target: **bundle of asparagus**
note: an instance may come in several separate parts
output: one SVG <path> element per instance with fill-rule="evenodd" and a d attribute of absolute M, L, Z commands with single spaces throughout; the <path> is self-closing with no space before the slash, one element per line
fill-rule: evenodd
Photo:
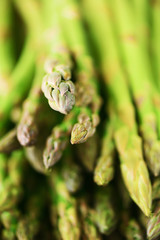
<path fill-rule="evenodd" d="M 144 239 L 155 240 L 160 238 L 160 91 L 159 87 L 160 73 L 159 69 L 160 59 L 159 41 L 160 37 L 160 1 L 116 0 L 26 0 L 1 0 L 0 5 L 0 240 L 21 240 L 44 239 L 68 240 L 135 239 L 140 240 Z"/>

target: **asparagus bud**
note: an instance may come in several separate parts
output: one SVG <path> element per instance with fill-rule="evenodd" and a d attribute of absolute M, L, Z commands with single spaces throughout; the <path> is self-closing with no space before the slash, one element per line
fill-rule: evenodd
<path fill-rule="evenodd" d="M 63 132 L 59 131 L 61 130 L 57 128 L 53 129 L 52 133 L 47 140 L 46 147 L 44 151 L 43 157 L 44 161 L 44 164 L 47 170 L 50 166 L 51 168 L 61 157 L 64 149 L 65 149 L 67 142 L 65 137 L 63 133 Z"/>
<path fill-rule="evenodd" d="M 18 140 L 17 139 L 17 129 L 15 128 L 13 129 L 6 134 L 0 141 L 0 152 L 5 153 L 10 153 L 14 150 L 16 150 L 20 148 L 21 148 L 21 146 Z"/>
<path fill-rule="evenodd" d="M 160 215 L 159 206 L 153 215 L 149 220 L 147 226 L 147 236 L 149 240 L 153 240 L 158 239 L 158 238 L 160 235 Z"/>
<path fill-rule="evenodd" d="M 82 143 L 84 142 L 95 133 L 96 127 L 97 126 L 99 122 L 99 118 L 98 115 L 94 114 L 93 114 L 90 118 L 88 114 L 84 113 L 83 113 L 79 115 L 78 119 L 78 123 L 75 124 L 72 130 L 71 137 L 71 143 L 73 144 Z"/>
<path fill-rule="evenodd" d="M 55 70 L 51 73 L 46 74 L 43 80 L 42 86 L 42 90 L 45 96 L 48 100 L 49 104 L 51 108 L 64 114 L 68 114 L 71 110 L 73 107 L 75 103 L 75 88 L 74 84 L 71 80 L 70 66 L 60 65 L 59 65 L 54 67 Z"/>

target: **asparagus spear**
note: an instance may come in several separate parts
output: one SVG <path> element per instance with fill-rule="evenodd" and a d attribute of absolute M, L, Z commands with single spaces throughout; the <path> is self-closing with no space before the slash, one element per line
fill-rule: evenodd
<path fill-rule="evenodd" d="M 138 39 L 139 43 L 144 51 L 149 52 L 149 41 L 148 41 L 150 36 L 149 21 L 149 2 L 144 0 L 140 1 L 136 0 L 133 0 L 133 6 L 130 5 L 130 6 L 133 10 L 134 7 L 134 11 L 132 10 L 133 15 L 134 13 L 134 18 L 136 21 L 136 32 Z M 145 42 L 144 40 L 145 38 Z"/>
<path fill-rule="evenodd" d="M 95 188 L 94 199 L 95 201 L 94 206 L 96 217 L 96 223 L 99 230 L 102 234 L 109 235 L 114 229 L 117 223 L 118 218 L 115 211 L 114 206 L 112 199 L 113 195 L 112 194 L 112 190 L 109 188 L 104 187 L 102 188 Z"/>
<path fill-rule="evenodd" d="M 11 111 L 14 106 L 17 105 L 19 101 L 21 101 L 30 86 L 34 68 L 34 61 L 35 57 L 33 49 L 31 46 L 31 42 L 29 37 L 26 41 L 25 45 L 22 52 L 19 60 L 15 68 L 10 77 L 10 81 L 11 83 L 8 94 L 3 97 L 3 101 L 1 101 L 0 116 L 1 116 L 0 127 L 0 136 L 2 136 L 4 132 L 5 128 L 6 125 L 10 116 Z"/>
<path fill-rule="evenodd" d="M 6 211 L 5 211 L 1 213 L 1 221 L 5 228 L 2 233 L 2 239 L 7 240 L 11 240 L 16 238 L 16 234 L 17 224 L 20 216 L 20 212 L 18 210 L 14 209 Z"/>
<path fill-rule="evenodd" d="M 67 115 L 62 123 L 54 127 L 51 134 L 47 139 L 45 148 L 43 154 L 43 161 L 46 169 L 47 169 L 51 167 L 61 158 L 63 151 L 65 148 L 67 143 L 68 135 L 70 134 L 71 130 L 72 127 L 76 120 L 76 116 L 77 116 L 79 111 L 76 107 L 76 110 Z"/>
<path fill-rule="evenodd" d="M 151 7 L 152 15 L 152 24 L 151 35 L 152 45 L 151 47 L 152 49 L 153 65 L 155 73 L 156 81 L 159 88 L 160 86 L 160 72 L 159 68 L 160 60 L 160 49 L 159 45 L 160 39 L 160 1 L 158 0 L 154 1 L 151 1 L 149 6 Z"/>
<path fill-rule="evenodd" d="M 159 176 L 158 179 L 157 177 L 153 183 L 153 190 L 152 199 L 154 200 L 153 205 L 153 209 L 154 211 L 152 215 L 148 221 L 146 228 L 147 230 L 147 236 L 149 240 L 151 240 L 158 239 L 160 235 L 160 223 L 159 225 L 160 219 L 160 197 L 159 193 L 160 185 L 160 181 Z"/>
<path fill-rule="evenodd" d="M 114 129 L 113 128 L 112 123 L 107 123 L 106 126 L 104 134 L 102 140 L 102 148 L 100 153 L 100 157 L 98 158 L 96 166 L 94 172 L 94 181 L 99 185 L 106 185 L 113 179 L 114 175 L 114 165 L 115 149 L 115 145 L 113 141 L 113 133 Z"/>
<path fill-rule="evenodd" d="M 44 174 L 47 174 L 47 171 L 44 165 L 43 158 L 43 152 L 45 147 L 45 143 L 50 131 L 50 124 L 48 122 L 48 118 L 51 118 L 52 123 L 53 125 L 55 119 L 52 120 L 53 119 L 48 115 L 46 115 L 47 119 L 47 123 L 43 122 L 41 126 L 40 125 L 41 133 L 38 138 L 38 139 L 35 145 L 30 147 L 25 148 L 25 152 L 27 159 L 33 168 L 37 171 Z"/>
<path fill-rule="evenodd" d="M 80 201 L 79 205 L 81 217 L 82 233 L 82 239 L 99 240 L 101 239 L 101 237 L 96 227 L 95 222 L 95 214 L 94 210 L 90 209 L 87 204 L 86 201 L 85 197 L 84 199 L 80 199 Z"/>
<path fill-rule="evenodd" d="M 29 147 L 25 149 L 25 152 L 27 159 L 33 168 L 37 171 L 41 173 L 45 173 L 46 172 L 44 167 L 43 160 L 43 147 L 44 147 L 41 141 L 39 143 L 39 141 L 33 146 Z"/>
<path fill-rule="evenodd" d="M 58 215 L 56 206 L 54 198 L 55 196 L 52 195 L 52 201 L 50 209 L 51 217 L 51 221 L 53 229 L 53 235 L 54 239 L 58 240 L 62 240 L 58 227 L 57 221 Z"/>
<path fill-rule="evenodd" d="M 85 141 L 94 134 L 96 126 L 98 125 L 99 121 L 100 99 L 98 92 L 98 84 L 94 69 L 93 60 L 91 56 L 88 51 L 87 42 L 85 38 L 85 32 L 82 24 L 80 18 L 80 13 L 78 10 L 78 6 L 74 0 L 62 0 L 60 1 L 55 1 L 55 7 L 58 11 L 61 24 L 64 33 L 69 46 L 74 55 L 75 60 L 77 65 L 77 78 L 78 78 L 76 86 L 76 102 L 77 106 L 82 106 L 86 107 L 85 116 L 83 113 L 83 108 L 79 116 L 78 122 L 74 125 L 71 136 L 71 144 L 80 143 Z M 81 133 L 84 131 L 88 132 L 83 139 Z"/>
<path fill-rule="evenodd" d="M 43 71 L 41 66 L 37 66 L 36 69 L 36 73 L 32 88 L 27 99 L 25 101 L 23 105 L 22 115 L 19 123 L 17 129 L 17 137 L 22 146 L 31 146 L 35 144 L 37 140 L 39 128 L 38 130 L 38 122 L 42 108 L 41 103 L 42 105 L 42 92 L 41 92 L 39 80 L 41 79 L 43 75 Z"/>
<path fill-rule="evenodd" d="M 11 153 L 11 152 L 20 148 L 21 148 L 21 146 L 18 141 L 17 138 L 17 129 L 15 128 L 10 131 L 4 136 L 3 137 L 0 141 L 0 152 L 3 153 Z"/>
<path fill-rule="evenodd" d="M 12 208 L 12 206 L 20 200 L 22 195 L 22 186 L 21 186 L 23 178 L 23 169 L 25 165 L 24 166 L 23 157 L 23 153 L 20 151 L 16 151 L 18 152 L 14 152 L 9 160 L 8 167 L 8 176 L 6 176 L 3 182 L 2 182 L 0 194 L 1 195 L 0 202 L 0 211 L 3 211 Z"/>
<path fill-rule="evenodd" d="M 38 58 L 39 58 L 36 63 L 36 72 L 32 87 L 28 97 L 25 102 L 23 106 L 23 109 L 21 118 L 17 129 L 17 136 L 20 143 L 24 146 L 29 146 L 35 144 L 36 139 L 37 141 L 38 129 L 36 123 L 39 116 L 38 114 L 40 111 L 42 99 L 41 86 L 41 81 L 40 81 L 42 78 L 44 73 L 43 68 L 43 60 L 41 59 L 43 55 L 44 50 L 39 50 Z M 27 1 L 27 3 L 23 4 L 20 0 L 15 0 L 16 5 L 20 12 L 25 22 L 28 27 L 28 31 L 31 36 L 32 36 L 32 40 L 37 46 L 42 47 L 43 46 L 39 39 L 42 34 L 42 20 L 40 16 L 39 9 L 35 2 L 36 1 Z M 29 12 L 30 10 L 30 16 L 28 16 L 27 12 Z M 33 25 L 31 21 L 34 19 L 34 23 Z"/>
<path fill-rule="evenodd" d="M 157 83 L 156 79 L 153 78 L 153 73 L 151 67 L 150 57 L 149 52 L 147 46 L 147 41 L 146 32 L 142 30 L 143 31 L 137 31 L 137 34 L 141 41 L 141 45 L 140 45 L 143 56 L 143 58 L 145 62 L 145 66 L 147 67 L 152 87 L 152 103 L 154 106 L 156 113 L 157 117 L 157 121 L 158 137 L 160 136 L 160 109 L 159 105 L 160 99 L 160 95 L 158 91 L 157 90 Z M 135 3 L 137 7 L 137 12 L 139 12 L 139 20 L 136 25 L 136 29 L 140 26 L 139 22 L 142 22 L 143 24 L 143 28 L 147 30 L 147 28 L 149 33 L 149 24 L 148 20 L 147 15 L 149 8 L 149 3 L 145 3 L 145 1 L 141 1 L 141 4 L 138 0 L 137 3 Z M 158 143 L 156 147 L 156 144 L 154 148 L 159 148 L 159 144 Z M 149 167 L 151 165 L 151 170 L 152 168 L 152 164 L 149 163 L 151 162 L 148 162 Z M 155 154 L 158 150 L 155 149 Z M 131 9 L 130 8 L 130 13 L 132 13 Z M 147 148 L 146 151 L 147 153 Z M 139 4 L 139 8 L 138 6 Z M 138 34 L 139 32 L 139 36 Z"/>
<path fill-rule="evenodd" d="M 141 133 L 143 138 L 144 144 L 144 148 L 147 161 L 149 167 L 155 176 L 159 175 L 160 170 L 159 157 L 159 149 L 160 144 L 158 140 L 158 136 L 157 131 L 158 123 L 156 118 L 155 109 L 152 103 L 152 96 L 154 92 L 154 86 L 152 78 L 151 70 L 146 59 L 146 55 L 142 50 L 136 39 L 136 26 L 134 23 L 133 15 L 127 1 L 122 1 L 122 4 L 119 4 L 119 1 L 115 0 L 110 3 L 115 20 L 116 24 L 116 28 L 118 33 L 118 38 L 121 44 L 122 49 L 125 60 L 125 68 L 128 74 L 129 82 L 132 92 L 133 97 L 135 102 L 138 114 L 140 125 Z M 106 5 L 109 4 L 106 0 Z M 118 7 L 114 8 L 115 4 Z M 123 18 L 120 16 L 124 16 Z"/>
<path fill-rule="evenodd" d="M 151 201 L 151 186 L 147 169 L 143 159 L 141 139 L 138 134 L 135 116 L 134 107 L 131 100 L 130 95 L 126 81 L 126 76 L 125 76 L 121 66 L 116 42 L 111 25 L 111 20 L 105 6 L 105 1 L 101 0 L 87 0 L 82 2 L 87 14 L 85 15 L 87 20 L 88 20 L 90 29 L 94 37 L 95 42 L 100 54 L 100 65 L 106 85 L 107 91 L 109 93 L 112 104 L 111 110 L 109 112 L 114 128 L 114 137 L 117 149 L 120 156 L 120 165 L 123 179 L 131 197 L 146 215 L 150 215 Z M 102 14 L 97 14 L 97 9 Z M 121 91 L 116 87 L 121 86 Z"/>
<path fill-rule="evenodd" d="M 129 220 L 128 225 L 126 227 L 124 234 L 127 240 L 136 240 L 134 239 L 138 240 L 142 240 L 144 239 L 143 236 L 142 232 L 138 223 L 134 220 Z"/>
<path fill-rule="evenodd" d="M 10 75 L 15 63 L 14 52 L 13 48 L 12 29 L 12 24 L 13 10 L 11 4 L 12 3 L 8 0 L 2 0 L 0 6 L 0 82 L 1 86 L 0 93 L 0 97 L 2 97 L 7 94 L 9 87 L 9 75 Z"/>
<path fill-rule="evenodd" d="M 41 189 L 30 197 L 28 200 L 27 207 L 27 211 L 26 215 L 22 216 L 18 222 L 16 233 L 17 239 L 20 240 L 27 240 L 34 239 L 34 238 L 38 232 L 40 227 L 40 220 L 42 216 L 43 212 L 44 204 L 45 196 L 44 198 L 44 193 L 43 189 Z"/>
<path fill-rule="evenodd" d="M 121 230 L 120 228 L 122 235 L 126 238 L 124 239 L 131 240 L 143 240 L 144 238 L 142 230 L 139 224 L 135 219 L 130 217 L 128 213 L 128 212 L 123 211 L 125 212 L 122 213 L 122 217 Z"/>
<path fill-rule="evenodd" d="M 53 1 L 45 0 L 43 6 L 45 14 L 44 19 L 47 19 L 48 23 L 47 24 L 50 31 L 49 39 L 47 42 L 48 45 L 50 45 L 49 56 L 47 56 L 45 64 L 45 70 L 46 74 L 43 79 L 42 86 L 42 90 L 45 96 L 48 100 L 49 104 L 51 108 L 64 114 L 68 114 L 72 109 L 75 103 L 75 88 L 74 84 L 71 80 L 71 73 L 72 63 L 69 50 L 66 45 L 61 32 L 61 29 L 58 22 L 58 17 L 54 7 Z"/>
<path fill-rule="evenodd" d="M 153 215 L 151 217 L 148 222 L 147 227 L 147 239 L 152 240 L 158 239 L 160 235 L 160 201 L 157 205 Z"/>
<path fill-rule="evenodd" d="M 76 199 L 70 195 L 67 189 L 62 177 L 60 171 L 55 171 L 51 174 L 50 178 L 51 190 L 51 195 L 54 206 L 56 204 L 57 211 L 58 217 L 57 222 L 58 220 L 58 228 L 60 233 L 63 240 L 69 240 L 80 239 L 80 231 L 77 213 L 77 206 Z"/>

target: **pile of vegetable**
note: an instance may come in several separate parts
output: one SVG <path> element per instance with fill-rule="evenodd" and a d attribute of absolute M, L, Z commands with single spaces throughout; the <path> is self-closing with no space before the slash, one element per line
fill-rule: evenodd
<path fill-rule="evenodd" d="M 100 240 L 104 239 L 111 240 L 153 240 L 160 239 L 160 0 L 46 0 L 0 0 L 0 239 L 5 240 L 52 240 Z"/>

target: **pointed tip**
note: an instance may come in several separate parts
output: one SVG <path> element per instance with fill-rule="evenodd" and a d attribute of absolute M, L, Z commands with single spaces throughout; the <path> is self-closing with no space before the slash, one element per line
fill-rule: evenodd
<path fill-rule="evenodd" d="M 17 136 L 18 140 L 22 146 L 31 146 L 35 144 L 37 139 L 38 132 L 37 128 L 38 127 L 28 126 L 24 124 L 25 125 L 19 125 L 17 131 Z"/>
<path fill-rule="evenodd" d="M 145 148 L 145 153 L 148 165 L 151 171 L 155 177 L 156 177 L 160 175 L 160 142 L 158 141 L 154 142 L 151 146 L 146 145 Z"/>
<path fill-rule="evenodd" d="M 72 130 L 71 135 L 71 144 L 75 144 L 82 143 L 85 141 L 85 138 L 88 132 L 84 126 L 82 125 L 84 124 L 82 124 L 76 123 L 78 124 L 75 124 Z"/>

